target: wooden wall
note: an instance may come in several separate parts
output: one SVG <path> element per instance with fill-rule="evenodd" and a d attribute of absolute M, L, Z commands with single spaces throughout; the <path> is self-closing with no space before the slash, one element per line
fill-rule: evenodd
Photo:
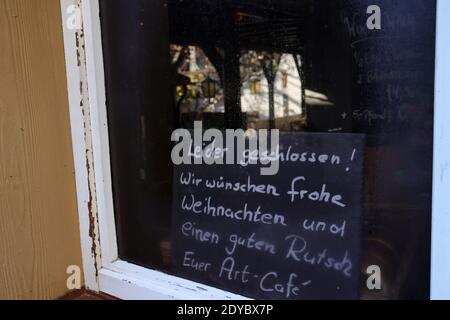
<path fill-rule="evenodd" d="M 72 153 L 65 72 L 61 17 L 59 0 L 0 0 L 0 299 L 54 299 L 66 293 L 66 268 L 70 265 L 81 265 L 81 256 Z"/>

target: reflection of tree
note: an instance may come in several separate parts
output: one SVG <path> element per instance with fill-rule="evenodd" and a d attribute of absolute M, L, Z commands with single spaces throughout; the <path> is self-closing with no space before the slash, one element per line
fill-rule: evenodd
<path fill-rule="evenodd" d="M 183 107 L 188 109 L 184 112 L 192 112 L 199 113 L 206 112 L 209 108 L 218 106 L 223 100 L 223 88 L 217 84 L 222 83 L 221 76 L 219 70 L 223 71 L 223 67 L 216 68 L 213 61 L 217 64 L 223 63 L 220 53 L 215 47 L 209 48 L 209 52 L 213 58 L 211 59 L 202 48 L 195 46 L 183 46 L 172 44 L 170 47 L 171 69 L 173 80 L 173 86 L 176 90 L 176 112 L 178 119 L 183 112 Z M 206 81 L 210 81 L 214 82 L 216 90 L 215 97 L 206 96 L 202 84 Z"/>
<path fill-rule="evenodd" d="M 273 53 L 263 52 L 259 57 L 263 70 L 265 76 L 268 82 L 269 90 L 269 128 L 274 130 L 275 126 L 275 93 L 274 95 L 275 89 L 275 79 L 278 71 L 281 58 L 281 54 L 277 53 Z"/>
<path fill-rule="evenodd" d="M 189 47 L 186 46 L 172 45 L 170 47 L 171 71 L 173 75 L 175 75 L 174 81 L 175 80 L 180 80 L 178 76 L 176 75 L 183 74 L 183 70 L 188 70 L 189 68 L 190 61 L 189 56 Z"/>
<path fill-rule="evenodd" d="M 253 81 L 256 79 L 260 80 L 264 75 L 267 80 L 269 92 L 269 123 L 270 129 L 275 128 L 275 81 L 282 55 L 278 53 L 261 52 L 253 51 L 246 51 L 241 54 L 241 79 L 242 83 L 249 81 Z"/>
<path fill-rule="evenodd" d="M 224 65 L 223 57 L 219 51 L 218 49 L 213 46 L 209 45 L 207 45 L 202 47 L 202 49 L 211 62 L 218 74 L 220 82 L 223 83 L 224 76 L 223 71 L 223 63 Z"/>
<path fill-rule="evenodd" d="M 243 51 L 241 54 L 240 63 L 241 83 L 243 83 L 256 80 L 260 80 L 263 75 L 263 70 L 260 61 L 258 57 L 258 52 L 254 51 Z"/>
<path fill-rule="evenodd" d="M 300 55 L 288 54 L 284 54 L 276 52 L 258 51 L 241 51 L 240 67 L 241 71 L 241 83 L 247 83 L 262 82 L 267 81 L 267 100 L 268 104 L 267 108 L 270 128 L 275 128 L 276 106 L 277 106 L 276 95 L 276 89 L 279 73 L 281 73 L 282 90 L 286 90 L 280 93 L 289 99 L 293 99 L 288 95 L 291 95 L 293 85 L 290 81 L 288 90 L 288 76 L 291 75 L 295 81 L 302 83 L 302 63 Z M 300 114 L 305 114 L 304 101 L 304 86 L 300 85 L 298 88 L 301 99 L 294 101 L 302 101 L 298 105 L 300 109 Z M 287 56 L 292 57 L 292 67 L 282 61 L 288 59 Z M 285 116 L 289 115 L 289 108 L 284 104 L 285 110 Z M 252 91 L 253 94 L 258 94 L 259 92 Z M 283 70 L 280 70 L 284 64 Z"/>
<path fill-rule="evenodd" d="M 303 115 L 306 115 L 306 105 L 305 100 L 306 102 L 305 86 L 303 85 L 304 81 L 304 75 L 301 65 L 302 67 L 302 56 L 298 54 L 295 54 L 294 56 L 293 54 L 294 60 L 298 74 L 302 83 L 301 90 L 302 90 L 301 94 L 302 100 L 301 110 Z"/>
<path fill-rule="evenodd" d="M 200 47 L 188 46 L 177 46 L 171 45 L 171 58 L 173 71 L 176 75 L 175 87 L 183 84 L 189 89 L 178 94 L 178 114 L 184 110 L 197 113 L 222 110 L 225 98 L 224 94 L 225 76 L 225 58 L 224 53 L 214 46 L 204 46 Z M 272 129 L 275 128 L 276 108 L 277 104 L 276 89 L 278 81 L 278 72 L 284 72 L 282 77 L 284 91 L 279 94 L 288 95 L 296 86 L 290 81 L 288 90 L 288 74 L 292 74 L 294 80 L 298 77 L 301 81 L 302 67 L 301 56 L 292 54 L 292 64 L 287 66 L 282 62 L 286 54 L 275 52 L 248 50 L 243 50 L 238 53 L 239 77 L 232 85 L 240 88 L 248 83 L 259 109 L 263 110 L 269 120 L 268 127 Z M 213 80 L 218 84 L 217 95 L 213 98 L 209 99 L 202 94 L 202 82 L 209 78 Z M 258 104 L 256 97 L 260 95 L 261 83 L 265 83 L 263 87 L 267 90 L 260 96 L 265 98 L 265 106 Z M 301 90 L 302 102 L 300 114 L 304 114 L 304 86 L 298 86 L 298 90 Z M 285 116 L 289 116 L 289 107 L 285 106 Z M 239 100 L 243 97 L 241 92 Z"/>

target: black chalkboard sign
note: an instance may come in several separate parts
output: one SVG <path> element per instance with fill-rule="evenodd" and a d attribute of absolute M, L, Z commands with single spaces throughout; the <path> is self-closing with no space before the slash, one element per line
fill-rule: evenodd
<path fill-rule="evenodd" d="M 172 256 L 175 273 L 186 278 L 253 298 L 270 299 L 354 299 L 358 298 L 359 276 L 359 260 L 361 240 L 361 206 L 364 136 L 357 134 L 328 134 L 286 133 L 280 135 L 280 165 L 278 174 L 271 176 L 260 176 L 260 165 L 181 165 L 175 167 L 172 242 Z"/>
<path fill-rule="evenodd" d="M 352 73 L 351 88 L 352 111 L 348 118 L 352 120 L 353 132 L 363 132 L 369 135 L 370 145 L 391 142 L 394 136 L 416 129 L 424 123 L 424 113 L 432 112 L 429 108 L 433 103 L 435 21 L 434 17 L 436 9 L 435 1 L 413 0 L 392 1 L 388 0 L 344 0 L 339 2 L 341 6 L 332 14 L 339 19 L 336 27 L 343 38 L 341 44 L 351 50 L 351 65 L 347 72 Z M 381 9 L 382 26 L 378 31 L 366 28 L 367 15 L 363 14 L 369 5 L 378 5 Z"/>

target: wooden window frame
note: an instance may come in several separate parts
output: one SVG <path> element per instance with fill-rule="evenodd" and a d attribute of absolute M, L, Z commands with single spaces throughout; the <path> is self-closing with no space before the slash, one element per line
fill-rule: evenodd
<path fill-rule="evenodd" d="M 97 0 L 60 0 L 64 33 L 67 80 L 75 169 L 83 265 L 86 287 L 91 290 L 103 292 L 122 299 L 180 299 L 184 300 L 201 299 L 246 299 L 245 297 L 153 270 L 148 269 L 119 260 L 118 253 L 113 201 L 106 105 L 103 58 L 99 12 L 99 4 Z M 450 91 L 447 87 L 450 82 L 450 21 L 450 0 L 437 0 L 437 36 L 435 102 L 434 162 L 433 177 L 433 191 L 431 277 L 431 299 L 450 299 L 450 252 L 447 247 L 450 241 L 450 126 Z M 69 29 L 67 25 L 68 13 L 66 9 L 74 5 L 81 14 L 80 29 Z"/>

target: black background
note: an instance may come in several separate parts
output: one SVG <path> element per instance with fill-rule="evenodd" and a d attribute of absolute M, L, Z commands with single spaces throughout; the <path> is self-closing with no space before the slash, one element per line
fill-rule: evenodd
<path fill-rule="evenodd" d="M 279 276 L 278 283 L 286 283 L 290 274 L 295 273 L 300 277 L 294 281 L 299 284 L 311 279 L 311 284 L 300 289 L 301 295 L 288 297 L 291 299 L 356 299 L 359 293 L 359 256 L 361 241 L 361 212 L 362 172 L 364 137 L 358 134 L 304 134 L 285 133 L 280 136 L 280 152 L 286 151 L 292 145 L 291 153 L 335 154 L 341 157 L 341 164 L 337 165 L 303 162 L 280 162 L 279 173 L 273 176 L 260 176 L 260 165 L 252 165 L 245 167 L 238 165 L 184 165 L 176 166 L 174 178 L 174 208 L 172 236 L 173 258 L 176 273 L 188 278 L 255 298 L 270 299 L 284 299 L 287 297 L 274 292 L 264 292 L 258 289 L 259 279 L 268 272 L 277 272 Z M 211 195 L 213 205 L 240 210 L 247 202 L 249 210 L 254 211 L 259 205 L 263 213 L 278 213 L 285 216 L 287 226 L 238 221 L 224 217 L 215 217 L 181 210 L 182 199 L 186 196 L 189 204 L 191 193 L 200 202 Z M 303 237 L 308 244 L 308 252 L 319 253 L 327 249 L 328 255 L 341 261 L 347 250 L 349 259 L 352 263 L 351 277 L 346 277 L 340 272 L 321 266 L 311 266 L 306 263 L 285 259 L 290 243 L 284 239 L 293 234 Z M 249 265 L 249 271 L 259 276 L 255 279 L 250 277 L 249 282 L 231 281 L 219 276 L 222 261 L 229 256 L 224 247 L 231 247 L 228 238 L 232 233 L 247 239 L 252 233 L 256 234 L 255 240 L 263 240 L 276 246 L 276 254 L 238 247 L 232 256 L 236 263 L 235 270 L 242 270 L 245 265 Z M 279 197 L 264 194 L 236 192 L 205 188 L 204 183 L 206 179 L 225 177 L 226 181 L 246 183 L 249 175 L 253 184 L 270 184 L 276 186 Z M 330 203 L 295 200 L 292 204 L 290 196 L 286 194 L 291 188 L 291 181 L 298 176 L 304 176 L 307 181 L 295 183 L 295 190 L 320 191 L 324 182 L 330 194 L 341 194 L 347 207 L 342 208 Z M 185 222 L 196 223 L 195 227 L 207 231 L 214 232 L 220 235 L 220 241 L 218 245 L 197 241 L 191 237 L 185 237 L 180 230 Z M 345 237 L 333 235 L 329 232 L 311 232 L 302 229 L 304 219 L 326 222 L 328 226 L 335 224 L 339 226 L 346 220 Z M 183 266 L 183 258 L 186 251 L 195 252 L 196 260 L 211 262 L 213 266 L 206 272 L 200 272 Z M 179 183 L 180 173 L 190 173 L 203 180 L 199 187 L 183 185 Z M 355 148 L 355 158 L 351 162 L 351 156 Z"/>

